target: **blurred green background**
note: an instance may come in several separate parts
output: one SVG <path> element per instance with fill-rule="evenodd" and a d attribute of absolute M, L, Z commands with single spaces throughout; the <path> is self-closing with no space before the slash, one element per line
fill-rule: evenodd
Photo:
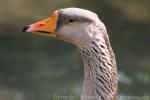
<path fill-rule="evenodd" d="M 104 22 L 107 28 L 110 38 L 112 46 L 116 55 L 117 62 L 118 66 L 119 80 L 119 95 L 122 96 L 150 96 L 150 4 L 150 0 L 33 0 L 1 0 L 0 3 L 0 100 L 78 100 L 82 89 L 83 75 L 83 64 L 79 50 L 71 44 L 61 41 L 53 39 L 49 37 L 41 36 L 29 33 L 25 33 L 21 32 L 22 28 L 26 25 L 33 23 L 49 16 L 51 12 L 57 9 L 69 7 L 78 7 L 90 10 L 98 14 L 100 19 Z M 140 100 L 150 100 L 150 97 L 147 99 L 137 99 Z M 125 98 L 120 100 L 126 100 Z M 71 98 L 64 97 L 66 96 Z"/>

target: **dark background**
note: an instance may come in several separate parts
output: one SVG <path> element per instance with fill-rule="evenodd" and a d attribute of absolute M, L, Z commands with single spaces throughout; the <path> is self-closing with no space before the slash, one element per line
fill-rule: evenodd
<path fill-rule="evenodd" d="M 119 92 L 120 100 L 127 100 L 127 96 L 132 97 L 136 100 L 136 97 L 141 99 L 137 100 L 149 100 L 150 98 L 150 0 L 33 0 L 1 0 L 0 3 L 0 100 L 78 100 L 82 89 L 83 75 L 83 64 L 79 50 L 71 44 L 61 41 L 53 39 L 49 37 L 41 36 L 34 34 L 21 32 L 22 28 L 26 25 L 33 23 L 49 16 L 51 12 L 57 9 L 69 7 L 78 7 L 90 10 L 98 14 L 100 19 L 105 23 L 108 32 L 110 37 L 111 43 L 115 53 L 117 61 L 118 66 L 119 80 Z M 149 99 L 147 99 L 144 96 L 148 97 L 149 95 Z"/>

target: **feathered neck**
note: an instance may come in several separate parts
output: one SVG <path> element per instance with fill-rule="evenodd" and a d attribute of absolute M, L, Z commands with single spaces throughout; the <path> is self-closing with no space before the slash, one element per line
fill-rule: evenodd
<path fill-rule="evenodd" d="M 83 92 L 81 98 L 81 100 L 117 100 L 117 68 L 116 63 L 115 56 L 112 49 L 109 40 L 109 38 L 106 31 L 101 38 L 95 38 L 91 41 L 91 43 L 88 48 L 82 48 L 81 51 L 83 57 L 84 63 L 84 77 Z"/>

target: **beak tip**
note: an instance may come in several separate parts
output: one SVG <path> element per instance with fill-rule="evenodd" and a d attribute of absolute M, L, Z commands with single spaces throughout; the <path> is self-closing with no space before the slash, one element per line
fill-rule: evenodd
<path fill-rule="evenodd" d="M 22 32 L 28 32 L 26 31 L 30 28 L 29 24 L 28 26 L 25 26 L 22 30 Z"/>

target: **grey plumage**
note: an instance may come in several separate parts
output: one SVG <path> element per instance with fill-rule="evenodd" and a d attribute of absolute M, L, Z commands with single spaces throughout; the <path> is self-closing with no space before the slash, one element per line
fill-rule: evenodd
<path fill-rule="evenodd" d="M 60 25 L 58 29 L 58 33 L 65 33 L 59 35 L 58 38 L 62 39 L 66 41 L 66 40 L 78 46 L 79 47 L 84 60 L 84 77 L 83 92 L 81 98 L 81 100 L 116 100 L 117 98 L 117 68 L 116 63 L 115 56 L 113 52 L 105 26 L 99 19 L 95 13 L 86 10 L 75 8 L 68 8 L 66 9 L 62 9 L 58 11 L 59 13 Z M 66 20 L 71 18 L 76 22 L 73 24 L 67 23 Z M 67 34 L 68 30 L 70 32 Z"/>
<path fill-rule="evenodd" d="M 103 44 L 99 44 L 94 41 L 93 42 L 93 47 L 89 48 L 91 49 L 86 49 L 86 48 L 81 50 L 82 56 L 83 54 L 84 64 L 84 72 L 85 70 L 84 76 L 85 81 L 84 79 L 83 97 L 85 98 L 80 97 L 84 100 L 116 100 L 117 96 L 117 73 L 116 64 L 114 67 L 115 58 L 111 58 L 111 55 L 113 55 L 113 51 L 111 54 L 106 50 L 107 46 Z"/>

